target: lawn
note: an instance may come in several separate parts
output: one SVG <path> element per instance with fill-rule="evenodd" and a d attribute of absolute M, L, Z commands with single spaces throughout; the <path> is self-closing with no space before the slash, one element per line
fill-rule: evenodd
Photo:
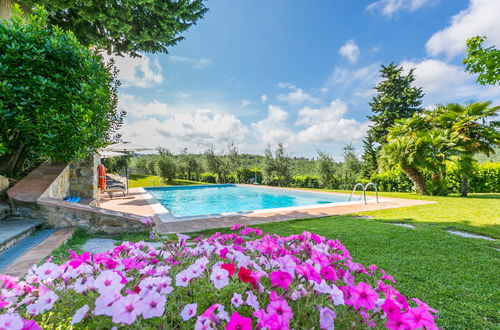
<path fill-rule="evenodd" d="M 154 181 L 154 186 L 160 186 L 160 176 L 146 175 L 130 174 L 129 185 L 130 188 L 141 187 L 152 187 Z M 204 184 L 208 183 L 187 180 L 175 179 L 171 184 L 166 184 L 162 183 L 163 186 L 174 185 L 183 185 Z"/>
<path fill-rule="evenodd" d="M 304 231 L 310 231 L 332 238 L 340 239 L 349 250 L 355 260 L 367 265 L 375 264 L 389 272 L 398 282 L 395 286 L 406 296 L 417 297 L 439 310 L 440 318 L 436 321 L 440 327 L 459 329 L 497 329 L 500 323 L 500 315 L 498 305 L 500 300 L 499 251 L 498 241 L 487 241 L 460 237 L 444 232 L 447 227 L 485 235 L 498 239 L 500 235 L 500 194 L 472 194 L 469 198 L 453 197 L 426 197 L 407 194 L 385 193 L 381 196 L 424 199 L 439 202 L 434 204 L 380 211 L 366 212 L 358 215 L 369 216 L 373 219 L 360 219 L 353 216 L 337 216 L 318 219 L 306 219 L 258 226 L 264 231 L 284 235 L 295 234 Z M 67 254 L 63 252 L 69 248 L 76 248 L 91 235 L 79 231 L 70 242 L 54 253 L 60 258 Z M 125 234 L 114 238 L 134 241 L 148 238 L 146 234 Z M 416 226 L 416 230 L 393 225 L 389 222 L 406 222 Z M 216 231 L 200 232 L 205 236 Z"/>

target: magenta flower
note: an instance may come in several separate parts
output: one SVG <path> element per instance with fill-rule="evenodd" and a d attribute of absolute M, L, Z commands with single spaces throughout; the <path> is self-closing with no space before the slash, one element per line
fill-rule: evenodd
<path fill-rule="evenodd" d="M 127 296 L 123 297 L 116 301 L 113 305 L 113 312 L 112 319 L 113 323 L 122 323 L 130 325 L 136 320 L 137 316 L 143 312 L 143 306 L 138 295 L 131 294 Z"/>
<path fill-rule="evenodd" d="M 243 225 L 239 224 L 237 224 L 233 226 L 229 229 L 233 231 L 235 230 L 239 230 L 238 229 L 243 227 Z"/>
<path fill-rule="evenodd" d="M 86 315 L 89 310 L 89 306 L 88 305 L 84 305 L 76 311 L 70 323 L 72 325 L 79 323 Z"/>
<path fill-rule="evenodd" d="M 288 291 L 288 287 L 292 281 L 292 277 L 291 276 L 288 272 L 279 271 L 275 271 L 271 273 L 269 277 L 272 285 L 274 287 L 281 287 L 287 291 Z"/>
<path fill-rule="evenodd" d="M 161 317 L 165 310 L 166 297 L 155 292 L 150 292 L 143 298 L 142 302 L 143 306 L 142 315 L 144 319 L 147 319 L 155 317 Z"/>
<path fill-rule="evenodd" d="M 270 301 L 270 302 L 266 309 L 267 313 L 271 315 L 277 315 L 278 318 L 281 323 L 284 324 L 288 325 L 288 323 L 293 317 L 293 312 L 291 308 L 286 301 L 287 300 L 281 299 L 277 299 Z"/>
<path fill-rule="evenodd" d="M 140 221 L 142 223 L 149 227 L 152 227 L 154 223 L 153 222 L 151 218 L 149 217 L 143 217 L 145 218 L 141 218 Z"/>
<path fill-rule="evenodd" d="M 353 307 L 357 309 L 362 307 L 368 309 L 373 309 L 378 298 L 377 293 L 368 284 L 363 282 L 359 282 L 358 284 L 350 289 L 351 296 L 350 301 L 352 303 Z"/>
<path fill-rule="evenodd" d="M 180 314 L 181 318 L 185 321 L 187 321 L 192 318 L 196 316 L 197 310 L 197 304 L 195 303 L 193 304 L 188 304 L 185 306 Z"/>
<path fill-rule="evenodd" d="M 242 317 L 238 312 L 234 312 L 229 321 L 226 327 L 226 330 L 252 330 L 252 322 L 251 318 L 247 317 Z"/>
<path fill-rule="evenodd" d="M 424 308 L 420 307 L 410 308 L 409 311 L 404 314 L 403 315 L 401 320 L 407 324 L 407 325 L 413 329 L 423 328 L 424 327 L 427 329 L 435 329 L 435 324 L 434 319 L 428 310 Z"/>
<path fill-rule="evenodd" d="M 401 312 L 400 308 L 393 300 L 388 298 L 384 302 L 381 307 L 382 309 L 386 314 L 388 319 L 390 320 L 397 321 L 401 320 L 402 313 Z"/>
<path fill-rule="evenodd" d="M 338 280 L 338 277 L 334 268 L 330 266 L 326 266 L 321 269 L 320 273 L 323 277 L 326 280 L 334 282 Z"/>
<path fill-rule="evenodd" d="M 33 320 L 27 320 L 23 319 L 23 325 L 22 330 L 42 330 L 40 326 Z"/>
<path fill-rule="evenodd" d="M 319 317 L 320 329 L 334 329 L 334 321 L 336 317 L 336 313 L 327 307 L 322 307 L 318 306 L 319 313 Z"/>

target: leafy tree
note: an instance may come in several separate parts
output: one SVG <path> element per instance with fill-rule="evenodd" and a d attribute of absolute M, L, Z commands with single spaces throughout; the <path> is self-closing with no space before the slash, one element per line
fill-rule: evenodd
<path fill-rule="evenodd" d="M 322 151 L 318 151 L 317 166 L 316 164 L 319 183 L 322 188 L 334 188 L 336 184 L 335 171 L 333 159 L 330 155 Z"/>
<path fill-rule="evenodd" d="M 186 173 L 186 178 L 189 180 L 197 180 L 199 175 L 201 172 L 201 167 L 195 156 L 196 155 L 188 154 L 186 147 L 181 154 L 180 157 L 180 166 L 182 169 L 182 171 Z"/>
<path fill-rule="evenodd" d="M 451 130 L 460 136 L 458 143 L 465 151 L 459 155 L 457 161 L 459 171 L 462 175 L 461 195 L 465 197 L 468 192 L 468 181 L 476 163 L 474 155 L 481 153 L 488 156 L 495 153 L 495 147 L 500 146 L 500 133 L 497 131 L 500 126 L 500 121 L 490 120 L 497 117 L 500 110 L 500 106 L 490 107 L 492 102 L 476 102 L 464 106 L 457 104 L 449 104 L 445 106 L 441 106 L 432 112 L 432 125 L 438 127 Z"/>
<path fill-rule="evenodd" d="M 209 172 L 217 174 L 217 183 L 221 183 L 223 179 L 224 171 L 225 173 L 224 166 L 222 159 L 217 155 L 215 153 L 213 149 L 207 149 L 203 155 L 204 167 L 207 172 Z"/>
<path fill-rule="evenodd" d="M 357 182 L 360 176 L 361 170 L 361 163 L 358 158 L 356 151 L 353 145 L 349 143 L 344 146 L 343 151 L 343 162 L 341 170 L 341 189 L 352 189 Z"/>
<path fill-rule="evenodd" d="M 24 8 L 29 9 L 36 5 L 44 6 L 49 13 L 48 22 L 63 29 L 72 31 L 80 42 L 87 46 L 93 46 L 119 55 L 126 54 L 137 57 L 139 52 L 167 53 L 167 48 L 176 44 L 184 38 L 181 34 L 203 17 L 207 10 L 202 0 L 157 0 L 153 1 L 131 0 L 94 0 L 78 1 L 56 0 L 17 0 Z M 6 12 L 10 8 L 4 8 Z M 6 0 L 7 4 L 12 1 Z"/>
<path fill-rule="evenodd" d="M 370 103 L 371 108 L 374 115 L 367 117 L 372 123 L 368 132 L 373 142 L 383 145 L 386 141 L 389 127 L 398 119 L 411 117 L 413 114 L 421 111 L 422 99 L 424 95 L 421 88 L 414 87 L 413 83 L 415 79 L 412 68 L 405 76 L 401 67 L 392 63 L 387 66 L 382 65 L 380 72 L 382 79 L 376 87 L 377 95 L 373 97 Z"/>
<path fill-rule="evenodd" d="M 376 149 L 374 145 L 374 142 L 371 136 L 367 135 L 363 141 L 364 151 L 362 158 L 363 164 L 362 162 L 361 176 L 366 179 L 370 179 L 370 178 L 376 171 L 378 167 L 378 158 Z"/>
<path fill-rule="evenodd" d="M 106 168 L 108 172 L 124 172 L 128 165 L 128 161 L 131 157 L 128 155 L 123 155 L 125 156 L 114 157 L 110 158 L 102 159 L 102 161 Z"/>
<path fill-rule="evenodd" d="M 466 52 L 468 56 L 462 61 L 466 66 L 466 71 L 472 74 L 478 74 L 477 82 L 482 85 L 493 85 L 500 84 L 500 50 L 498 50 L 494 47 L 483 48 L 482 44 L 487 38 L 483 36 L 476 36 L 466 41 L 467 48 Z"/>
<path fill-rule="evenodd" d="M 176 165 L 171 156 L 164 154 L 158 157 L 155 161 L 155 170 L 158 175 L 168 182 L 172 182 L 175 178 L 176 172 L 177 170 Z"/>
<path fill-rule="evenodd" d="M 0 173 L 8 175 L 19 173 L 27 164 L 39 161 L 54 161 L 67 162 L 84 158 L 109 143 L 114 133 L 121 125 L 123 113 L 117 110 L 117 86 L 116 74 L 111 65 L 106 66 L 98 53 L 80 44 L 72 33 L 47 25 L 48 12 L 38 7 L 25 21 L 18 9 L 9 21 L 0 20 L 0 142 L 3 146 L 0 157 Z"/>
<path fill-rule="evenodd" d="M 233 142 L 231 142 L 228 146 L 227 152 L 225 156 L 225 166 L 226 170 L 230 173 L 234 173 L 238 168 L 240 165 L 240 160 L 238 150 L 236 146 L 235 146 Z"/>
<path fill-rule="evenodd" d="M 274 177 L 276 177 L 278 186 L 286 186 L 290 182 L 291 178 L 291 159 L 287 154 L 284 146 L 280 141 L 275 150 L 274 155 L 269 144 L 264 152 L 264 158 L 263 171 L 265 180 L 269 183 L 273 181 Z"/>

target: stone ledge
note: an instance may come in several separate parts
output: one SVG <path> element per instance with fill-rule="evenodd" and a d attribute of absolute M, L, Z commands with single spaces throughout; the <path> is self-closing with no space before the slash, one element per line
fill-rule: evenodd
<path fill-rule="evenodd" d="M 46 219 L 47 223 L 57 228 L 74 227 L 82 228 L 90 232 L 104 232 L 112 234 L 126 232 L 140 232 L 147 231 L 148 227 L 139 220 L 143 217 L 137 215 L 121 212 L 105 209 L 93 206 L 69 202 L 53 198 L 40 198 L 38 204 L 46 214 Z"/>

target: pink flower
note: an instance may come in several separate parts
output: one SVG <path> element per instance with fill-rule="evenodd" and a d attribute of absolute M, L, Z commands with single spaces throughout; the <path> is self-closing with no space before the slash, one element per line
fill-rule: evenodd
<path fill-rule="evenodd" d="M 271 300 L 270 302 L 266 309 L 267 313 L 272 315 L 273 314 L 277 315 L 280 322 L 285 324 L 288 325 L 288 323 L 293 317 L 293 313 L 291 308 L 286 301 L 287 300 L 281 299 Z"/>
<path fill-rule="evenodd" d="M 113 312 L 112 319 L 113 323 L 118 323 L 131 324 L 136 321 L 137 316 L 141 314 L 143 310 L 140 300 L 139 296 L 131 294 L 127 296 L 123 297 L 116 301 L 113 305 Z"/>
<path fill-rule="evenodd" d="M 407 323 L 411 328 L 416 329 L 424 327 L 428 329 L 435 329 L 435 324 L 434 319 L 430 313 L 427 309 L 420 307 L 415 308 L 410 308 L 408 312 L 404 313 L 402 317 L 402 321 Z"/>
<path fill-rule="evenodd" d="M 181 318 L 185 321 L 187 321 L 192 318 L 196 316 L 197 306 L 197 304 L 195 303 L 193 304 L 188 304 L 185 306 L 180 314 Z"/>
<path fill-rule="evenodd" d="M 73 325 L 80 322 L 86 315 L 89 310 L 89 306 L 88 305 L 84 305 L 76 311 L 70 323 L 72 325 Z"/>
<path fill-rule="evenodd" d="M 363 282 L 359 282 L 358 284 L 350 289 L 351 296 L 350 301 L 352 303 L 353 307 L 357 309 L 361 307 L 368 309 L 373 309 L 378 298 L 378 294 L 368 284 Z"/>
<path fill-rule="evenodd" d="M 327 307 L 322 307 L 318 306 L 319 313 L 320 313 L 319 317 L 320 329 L 334 329 L 334 321 L 336 317 L 336 313 Z"/>
<path fill-rule="evenodd" d="M 42 330 L 40 326 L 33 320 L 27 320 L 23 319 L 23 325 L 22 330 Z"/>
<path fill-rule="evenodd" d="M 231 231 L 238 230 L 238 229 L 243 227 L 243 225 L 239 224 L 237 224 L 233 226 L 230 228 Z"/>
<path fill-rule="evenodd" d="M 22 329 L 23 327 L 23 320 L 19 315 L 15 314 L 0 314 L 0 329 L 7 329 L 5 330 L 14 329 Z"/>
<path fill-rule="evenodd" d="M 176 275 L 176 286 L 181 287 L 187 287 L 189 283 L 189 282 L 192 278 L 192 276 L 193 275 L 189 274 L 186 270 L 181 272 Z"/>
<path fill-rule="evenodd" d="M 58 299 L 59 297 L 52 291 L 48 291 L 41 296 L 40 296 L 36 304 L 38 307 L 39 313 L 49 310 L 51 310 L 53 306 Z"/>
<path fill-rule="evenodd" d="M 141 218 L 140 221 L 142 223 L 149 227 L 152 227 L 154 223 L 153 222 L 151 218 L 149 217 L 143 217 L 145 218 Z"/>
<path fill-rule="evenodd" d="M 258 311 L 260 308 L 259 303 L 256 296 L 251 291 L 247 291 L 246 294 L 247 294 L 247 298 L 245 302 L 246 304 L 250 306 L 256 311 Z"/>
<path fill-rule="evenodd" d="M 94 315 L 100 315 L 113 316 L 113 305 L 120 297 L 121 299 L 121 295 L 118 294 L 113 292 L 109 292 L 111 293 L 107 293 L 100 296 L 95 300 L 95 304 Z"/>
<path fill-rule="evenodd" d="M 383 275 L 380 279 L 381 281 L 386 280 L 390 281 L 394 283 L 396 283 L 396 282 L 392 276 L 386 274 L 386 272 L 382 269 L 381 268 L 379 269 L 380 271 Z"/>
<path fill-rule="evenodd" d="M 155 292 L 150 292 L 142 301 L 143 307 L 142 314 L 144 319 L 147 319 L 155 317 L 161 317 L 165 310 L 166 297 Z"/>
<path fill-rule="evenodd" d="M 122 277 L 114 271 L 110 270 L 105 270 L 95 280 L 93 285 L 97 290 L 101 294 L 107 294 L 110 292 L 118 292 L 122 289 L 124 285 L 122 282 Z"/>
<path fill-rule="evenodd" d="M 226 330 L 252 330 L 252 322 L 251 318 L 247 317 L 243 317 L 236 312 L 234 312 L 229 321 L 226 327 Z"/>
<path fill-rule="evenodd" d="M 36 274 L 39 280 L 54 279 L 58 278 L 61 274 L 61 272 L 58 265 L 48 262 L 37 268 L 36 273 Z"/>
<path fill-rule="evenodd" d="M 219 322 L 219 318 L 214 314 L 215 310 L 220 306 L 217 304 L 213 304 L 206 310 L 202 313 L 201 317 L 209 320 L 213 322 L 218 324 Z"/>
<path fill-rule="evenodd" d="M 292 277 L 291 276 L 288 272 L 279 271 L 275 271 L 271 273 L 269 277 L 272 285 L 274 287 L 281 287 L 287 291 L 288 291 L 288 287 L 292 281 Z"/>
<path fill-rule="evenodd" d="M 214 283 L 214 287 L 219 290 L 228 285 L 229 281 L 229 274 L 227 270 L 217 267 L 212 271 L 210 278 L 210 280 Z"/>
<path fill-rule="evenodd" d="M 388 319 L 391 320 L 397 321 L 401 320 L 402 313 L 401 312 L 400 308 L 393 300 L 388 298 L 384 302 L 381 307 L 382 309 L 386 314 Z"/>
<path fill-rule="evenodd" d="M 315 263 L 323 267 L 329 266 L 330 264 L 330 262 L 327 256 L 324 254 L 318 251 L 313 250 L 311 254 L 311 260 Z"/>
<path fill-rule="evenodd" d="M 334 268 L 330 266 L 326 266 L 328 267 L 323 267 L 320 272 L 320 273 L 323 277 L 326 280 L 334 282 L 338 280 L 338 277 Z"/>
<path fill-rule="evenodd" d="M 238 308 L 239 307 L 243 304 L 243 300 L 241 294 L 239 294 L 235 292 L 233 295 L 232 299 L 231 297 L 231 302 L 234 306 Z"/>

